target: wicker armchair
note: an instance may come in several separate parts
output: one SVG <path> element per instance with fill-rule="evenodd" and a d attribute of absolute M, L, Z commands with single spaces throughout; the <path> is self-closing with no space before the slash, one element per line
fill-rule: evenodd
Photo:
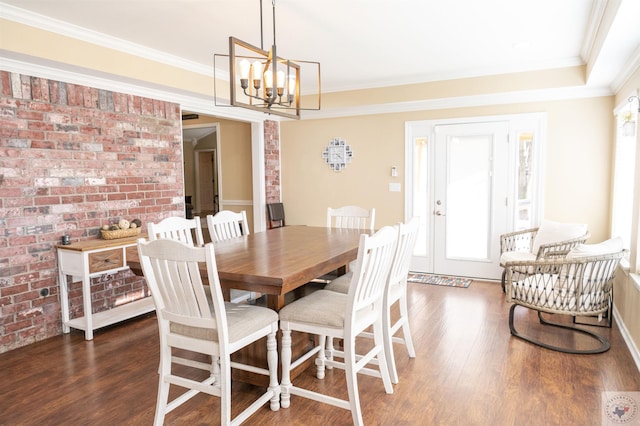
<path fill-rule="evenodd" d="M 533 261 L 537 260 L 561 258 L 565 256 L 567 252 L 579 244 L 584 244 L 590 235 L 586 224 L 565 224 L 546 221 L 539 227 L 527 229 L 500 235 L 500 264 L 503 268 L 508 261 Z M 502 275 L 501 283 L 503 291 L 505 290 L 505 277 L 506 269 Z M 518 272 L 527 273 L 535 273 L 533 269 L 529 267 Z"/>
<path fill-rule="evenodd" d="M 551 322 L 542 317 L 542 313 L 567 315 L 573 317 L 574 323 L 576 317 L 600 317 L 611 312 L 613 297 L 613 278 L 620 260 L 624 254 L 621 239 L 613 239 L 597 245 L 580 245 L 566 253 L 566 257 L 547 260 L 507 262 L 505 266 L 506 276 L 506 301 L 514 304 L 510 307 L 509 326 L 511 334 L 526 341 L 549 349 L 568 353 L 585 354 L 601 353 L 607 351 L 610 345 L 607 339 L 590 331 L 570 325 Z M 537 311 L 540 323 L 575 331 L 592 337 L 601 343 L 597 349 L 581 349 L 560 347 L 545 343 L 519 333 L 514 326 L 514 313 L 516 306 L 521 306 Z"/>

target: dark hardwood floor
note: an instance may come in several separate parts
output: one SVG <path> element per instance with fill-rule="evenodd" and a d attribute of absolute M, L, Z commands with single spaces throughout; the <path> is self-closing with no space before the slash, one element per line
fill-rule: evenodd
<path fill-rule="evenodd" d="M 403 347 L 395 346 L 400 379 L 392 395 L 385 394 L 380 379 L 358 376 L 365 425 L 601 425 L 601 393 L 640 391 L 640 374 L 616 326 L 596 329 L 611 340 L 612 350 L 600 355 L 568 355 L 539 348 L 510 336 L 508 328 L 508 309 L 499 284 L 474 281 L 468 289 L 443 287 L 421 284 L 409 284 L 410 313 L 417 358 L 409 360 Z M 144 317 L 95 332 L 94 341 L 85 342 L 83 333 L 76 331 L 0 355 L 0 425 L 151 425 L 153 420 L 157 385 L 158 351 L 157 323 L 152 313 Z M 346 425 L 352 423 L 349 411 L 293 396 L 290 408 L 271 413 L 267 405 L 245 423 L 251 425 Z M 219 424 L 219 403 L 216 397 L 199 395 L 167 416 L 166 424 L 175 425 Z M 336 369 L 329 371 L 323 381 L 315 379 L 313 365 L 294 382 L 299 385 L 322 390 L 342 398 L 346 397 L 344 373 Z M 516 311 L 518 326 L 531 333 L 568 344 L 585 345 L 584 340 L 556 331 L 542 331 L 534 314 L 522 308 Z M 258 391 L 254 386 L 233 382 L 233 415 L 241 410 Z"/>

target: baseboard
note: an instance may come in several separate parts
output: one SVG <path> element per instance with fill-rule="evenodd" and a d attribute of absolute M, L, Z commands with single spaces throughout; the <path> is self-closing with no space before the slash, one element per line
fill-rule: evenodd
<path fill-rule="evenodd" d="M 640 372 L 640 353 L 639 348 L 635 345 L 633 340 L 618 312 L 614 304 L 613 315 L 615 320 L 620 330 L 622 336 L 629 349 L 633 359 L 639 372 Z"/>

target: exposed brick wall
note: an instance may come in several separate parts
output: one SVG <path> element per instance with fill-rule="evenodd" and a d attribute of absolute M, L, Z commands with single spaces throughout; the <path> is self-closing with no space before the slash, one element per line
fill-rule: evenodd
<path fill-rule="evenodd" d="M 265 193 L 266 202 L 268 203 L 281 201 L 280 184 L 280 151 L 279 128 L 279 122 L 267 120 L 265 120 L 264 125 L 265 163 Z"/>
<path fill-rule="evenodd" d="M 179 105 L 146 98 L 0 71 L 0 353 L 62 333 L 55 246 L 66 232 L 73 241 L 98 238 L 99 227 L 111 220 L 139 218 L 144 224 L 169 216 L 184 216 L 184 206 L 180 112 Z M 98 312 L 113 307 L 116 299 L 137 299 L 146 292 L 143 280 L 126 271 L 92 280 L 93 311 Z M 71 316 L 82 315 L 80 282 L 70 286 Z"/>

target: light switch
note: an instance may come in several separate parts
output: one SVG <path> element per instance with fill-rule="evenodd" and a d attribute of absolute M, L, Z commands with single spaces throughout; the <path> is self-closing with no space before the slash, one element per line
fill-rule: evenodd
<path fill-rule="evenodd" d="M 391 182 L 393 183 L 389 183 L 389 191 L 392 192 L 400 192 L 401 190 L 401 184 L 396 182 Z"/>

